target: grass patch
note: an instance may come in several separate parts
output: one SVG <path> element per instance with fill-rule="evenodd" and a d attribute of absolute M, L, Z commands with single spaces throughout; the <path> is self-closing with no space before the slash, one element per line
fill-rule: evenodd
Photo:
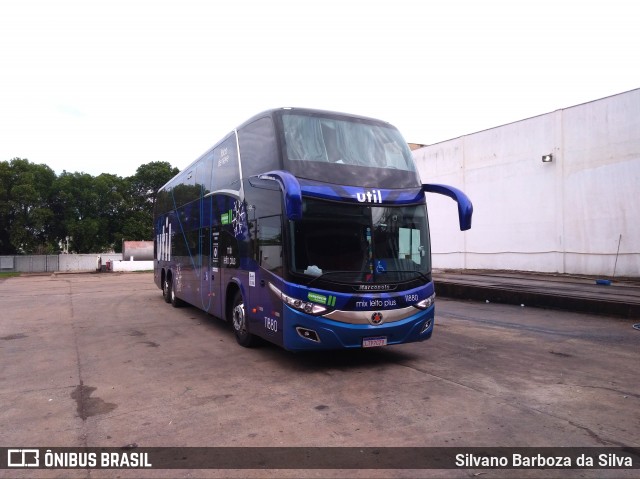
<path fill-rule="evenodd" d="M 0 279 L 3 279 L 11 277 L 15 277 L 20 276 L 20 273 L 18 272 L 0 272 Z"/>

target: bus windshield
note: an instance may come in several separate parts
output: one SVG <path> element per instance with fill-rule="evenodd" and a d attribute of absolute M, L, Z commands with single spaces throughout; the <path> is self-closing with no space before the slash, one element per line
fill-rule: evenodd
<path fill-rule="evenodd" d="M 282 127 L 284 143 L 285 168 L 298 177 L 339 184 L 347 184 L 374 187 L 401 188 L 418 186 L 417 172 L 408 146 L 396 128 L 384 122 L 339 116 L 286 112 L 282 116 Z M 389 178 L 389 185 L 381 184 L 385 177 Z M 388 169 L 382 174 L 381 169 Z"/>
<path fill-rule="evenodd" d="M 426 210 L 424 205 L 400 206 L 336 205 L 322 200 L 305 199 L 303 205 L 303 219 L 290 222 L 291 267 L 292 272 L 337 283 L 386 284 L 416 280 L 429 275 L 431 268 Z"/>

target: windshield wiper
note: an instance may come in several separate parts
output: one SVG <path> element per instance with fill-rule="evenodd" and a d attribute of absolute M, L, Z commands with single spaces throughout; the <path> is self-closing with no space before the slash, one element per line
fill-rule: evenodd
<path fill-rule="evenodd" d="M 383 275 L 389 273 L 395 273 L 408 274 L 413 273 L 422 278 L 425 282 L 429 282 L 430 278 L 425 274 L 417 270 L 385 270 L 381 272 L 376 272 L 375 275 Z"/>
<path fill-rule="evenodd" d="M 306 284 L 309 286 L 317 280 L 324 277 L 325 276 L 335 274 L 347 274 L 354 275 L 363 274 L 363 272 L 357 271 L 342 271 L 336 270 L 338 271 L 330 271 L 324 272 L 319 275 L 316 276 Z M 340 283 L 343 284 L 351 284 L 349 283 Z"/>
<path fill-rule="evenodd" d="M 374 273 L 374 276 L 390 273 L 410 274 L 412 273 L 416 275 L 420 278 L 426 283 L 430 282 L 432 280 L 427 275 L 419 271 L 415 270 L 385 270 L 384 272 L 380 272 Z M 362 271 L 328 271 L 320 274 L 321 275 L 316 276 L 307 283 L 307 286 L 311 286 L 315 281 L 326 276 L 335 274 L 338 275 L 343 274 L 356 275 L 369 274 L 368 272 Z M 367 282 L 357 282 L 354 284 L 372 284 Z M 353 283 L 348 283 L 336 281 L 341 284 L 351 284 Z M 404 280 L 402 281 L 395 281 L 401 283 L 409 280 Z"/>

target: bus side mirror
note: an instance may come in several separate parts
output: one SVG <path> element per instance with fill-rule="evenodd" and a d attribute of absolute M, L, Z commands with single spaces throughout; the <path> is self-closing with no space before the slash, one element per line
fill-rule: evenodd
<path fill-rule="evenodd" d="M 453 199 L 457 202 L 459 221 L 461 231 L 469 230 L 471 228 L 471 224 L 473 211 L 473 206 L 471 201 L 465 193 L 458 189 L 450 186 L 438 184 L 422 184 L 422 191 L 424 192 L 435 193 L 447 196 Z"/>
<path fill-rule="evenodd" d="M 298 220 L 302 218 L 302 194 L 300 185 L 296 177 L 287 171 L 281 170 L 275 170 L 260 175 L 257 177 L 261 179 L 277 181 L 284 193 L 285 216 L 290 220 Z"/>

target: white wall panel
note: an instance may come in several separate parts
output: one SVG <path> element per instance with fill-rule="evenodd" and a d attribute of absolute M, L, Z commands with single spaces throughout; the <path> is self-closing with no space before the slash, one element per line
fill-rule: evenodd
<path fill-rule="evenodd" d="M 413 152 L 423 182 L 449 184 L 460 188 L 469 195 L 474 205 L 473 227 L 469 232 L 459 232 L 455 204 L 447 198 L 428 195 L 434 268 L 500 269 L 612 276 L 615 268 L 617 276 L 640 277 L 640 89 L 621 94 L 421 148 Z M 553 163 L 541 163 L 542 156 L 550 153 L 554 155 Z M 620 251 L 615 264 L 619 241 Z"/>

